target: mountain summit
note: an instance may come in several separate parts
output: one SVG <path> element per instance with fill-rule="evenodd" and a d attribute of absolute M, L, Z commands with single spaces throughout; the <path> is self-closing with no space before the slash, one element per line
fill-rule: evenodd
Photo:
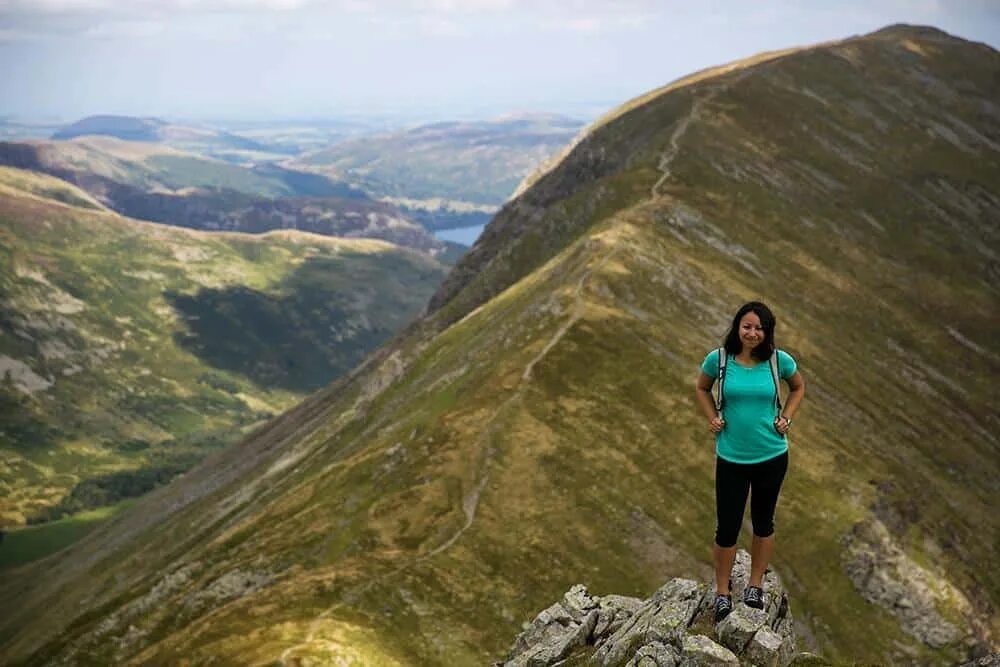
<path fill-rule="evenodd" d="M 499 213 L 434 298 L 428 315 L 339 381 L 144 500 L 61 555 L 3 575 L 1 599 L 15 600 L 0 622 L 0 651 L 12 664 L 109 663 L 346 664 L 483 664 L 504 654 L 519 628 L 579 580 L 596 590 L 644 599 L 678 572 L 707 579 L 714 528 L 713 446 L 692 398 L 696 371 L 741 302 L 761 298 L 777 312 L 779 345 L 797 357 L 809 391 L 790 440 L 791 466 L 778 510 L 776 565 L 796 606 L 799 644 L 834 660 L 953 663 L 996 649 L 1000 577 L 993 563 L 1000 522 L 995 507 L 1000 458 L 994 379 L 1000 371 L 1000 344 L 995 337 L 1000 271 L 1000 53 L 931 29 L 895 27 L 865 36 L 754 58 L 697 73 L 633 101 L 600 121 Z"/>
<path fill-rule="evenodd" d="M 97 115 L 84 118 L 62 128 L 53 134 L 53 139 L 69 139 L 80 136 L 91 135 L 106 135 L 125 140 L 140 141 L 158 141 L 161 137 L 161 132 L 168 124 L 160 119 L 110 115 Z"/>

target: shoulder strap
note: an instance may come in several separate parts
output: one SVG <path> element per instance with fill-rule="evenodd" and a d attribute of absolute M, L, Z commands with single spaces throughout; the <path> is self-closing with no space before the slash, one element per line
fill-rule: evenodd
<path fill-rule="evenodd" d="M 775 402 L 776 414 L 780 416 L 782 408 L 780 393 L 780 376 L 778 363 L 778 351 L 776 347 L 769 360 L 769 364 L 775 389 Z"/>
<path fill-rule="evenodd" d="M 727 360 L 726 350 L 721 346 L 718 350 L 718 392 L 715 403 L 716 410 L 721 414 L 723 403 L 723 388 L 725 377 L 725 372 Z"/>

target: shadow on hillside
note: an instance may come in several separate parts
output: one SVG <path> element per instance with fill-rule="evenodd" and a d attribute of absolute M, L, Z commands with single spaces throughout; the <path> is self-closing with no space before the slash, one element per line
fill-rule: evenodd
<path fill-rule="evenodd" d="M 416 314 L 439 283 L 442 276 L 405 263 L 376 255 L 351 255 L 346 252 L 335 259 L 309 258 L 282 283 L 266 293 L 241 286 L 221 289 L 203 289 L 193 295 L 172 292 L 164 294 L 186 324 L 186 331 L 175 333 L 174 339 L 180 346 L 214 367 L 241 374 L 263 388 L 275 388 L 311 393 L 357 365 L 369 351 L 378 346 Z"/>

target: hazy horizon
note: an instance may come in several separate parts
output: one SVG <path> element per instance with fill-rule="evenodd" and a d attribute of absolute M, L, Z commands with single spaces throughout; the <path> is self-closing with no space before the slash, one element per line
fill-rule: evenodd
<path fill-rule="evenodd" d="M 1000 47 L 1000 3 L 983 0 L 956 2 L 921 0 L 848 1 L 835 8 L 805 7 L 787 0 L 755 3 L 709 2 L 695 6 L 679 2 L 570 0 L 557 7 L 535 7 L 519 0 L 144 0 L 125 4 L 109 0 L 0 0 L 0 57 L 8 70 L 0 83 L 0 116 L 23 121 L 68 121 L 95 114 L 149 116 L 173 120 L 263 121 L 385 118 L 391 120 L 490 118 L 518 112 L 551 112 L 587 120 L 631 98 L 694 71 L 768 50 L 799 46 L 870 32 L 894 23 L 928 24 L 963 38 Z"/>

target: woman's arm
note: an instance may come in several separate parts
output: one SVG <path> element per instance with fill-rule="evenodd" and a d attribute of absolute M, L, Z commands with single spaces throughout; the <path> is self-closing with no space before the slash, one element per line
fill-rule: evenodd
<path fill-rule="evenodd" d="M 805 390 L 805 383 L 799 372 L 796 372 L 785 381 L 789 384 L 790 391 L 786 403 L 780 416 L 777 421 L 776 427 L 780 433 L 786 433 L 789 427 L 790 422 L 798 408 L 804 396 Z"/>
<path fill-rule="evenodd" d="M 711 393 L 711 389 L 716 379 L 701 372 L 700 371 L 696 383 L 696 399 L 699 407 L 707 418 L 709 422 L 709 430 L 714 433 L 719 433 L 724 426 L 724 421 L 718 414 L 716 410 L 714 398 Z"/>

